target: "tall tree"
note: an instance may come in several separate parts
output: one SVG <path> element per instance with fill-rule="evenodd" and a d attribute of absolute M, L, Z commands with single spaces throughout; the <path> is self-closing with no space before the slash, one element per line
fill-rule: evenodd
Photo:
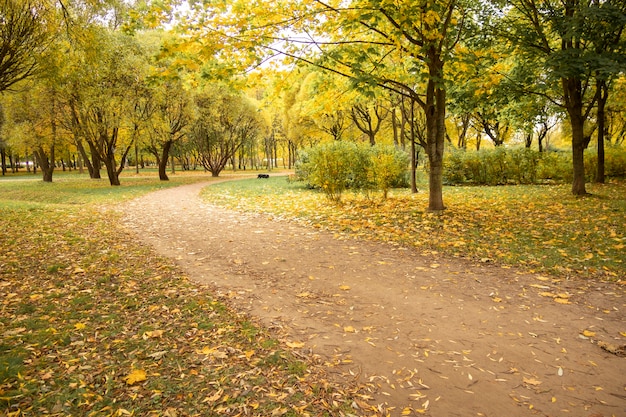
<path fill-rule="evenodd" d="M 258 134 L 262 125 L 257 111 L 246 99 L 239 94 L 233 92 L 222 86 L 211 86 L 198 94 L 195 99 L 196 110 L 196 117 L 190 126 L 189 135 L 191 142 L 197 147 L 200 161 L 206 170 L 211 172 L 212 176 L 217 177 L 240 148 L 248 141 Z"/>
<path fill-rule="evenodd" d="M 191 104 L 189 95 L 180 81 L 174 80 L 168 80 L 157 85 L 154 97 L 155 103 L 155 110 L 150 119 L 151 139 L 148 149 L 155 157 L 157 161 L 159 176 L 160 180 L 165 181 L 169 180 L 166 169 L 172 147 L 175 143 L 184 137 L 186 133 L 185 129 L 191 121 Z"/>
<path fill-rule="evenodd" d="M 203 13 L 202 19 L 196 16 L 195 22 L 201 21 L 203 25 L 191 24 L 204 37 L 220 38 L 214 44 L 231 43 L 240 54 L 262 43 L 270 53 L 279 53 L 349 78 L 358 87 L 375 85 L 398 93 L 420 105 L 426 114 L 427 137 L 426 153 L 429 159 L 429 210 L 444 210 L 442 187 L 443 159 L 445 137 L 446 83 L 445 65 L 453 56 L 452 51 L 463 34 L 466 11 L 465 0 L 400 0 L 392 2 L 385 0 L 360 0 L 326 2 L 318 0 L 312 2 L 287 2 L 277 7 L 274 1 L 261 1 L 250 4 L 229 4 L 225 13 L 197 10 L 193 13 Z M 288 33 L 298 34 L 290 38 Z M 231 11 L 240 11 L 238 15 Z"/>
<path fill-rule="evenodd" d="M 572 190 L 573 195 L 583 195 L 587 193 L 585 185 L 584 151 L 588 143 L 585 130 L 585 125 L 597 101 L 597 96 L 593 88 L 593 73 L 603 68 L 615 67 L 611 62 L 609 66 L 597 49 L 598 45 L 597 31 L 603 31 L 605 27 L 615 28 L 624 27 L 624 2 L 620 0 L 571 0 L 539 2 L 532 0 L 509 0 L 501 13 L 506 16 L 502 19 L 502 32 L 520 55 L 529 61 L 540 63 L 542 72 L 535 81 L 536 85 L 557 84 L 561 87 L 558 96 L 550 96 L 565 109 L 571 127 L 572 137 L 573 177 Z M 623 50 L 613 57 L 619 62 L 623 62 Z"/>

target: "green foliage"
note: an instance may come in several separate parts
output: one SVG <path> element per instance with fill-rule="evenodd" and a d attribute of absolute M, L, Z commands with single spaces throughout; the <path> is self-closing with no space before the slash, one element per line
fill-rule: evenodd
<path fill-rule="evenodd" d="M 532 184 L 548 181 L 563 183 L 572 181 L 572 157 L 571 152 L 556 151 L 539 153 L 538 151 L 525 148 L 508 149 L 503 147 L 475 152 L 459 150 L 452 150 L 446 154 L 444 176 L 446 184 L 450 185 L 471 184 L 479 185 Z M 606 150 L 605 159 L 606 175 L 615 178 L 626 178 L 626 149 L 618 147 L 611 147 Z M 594 177 L 597 167 L 597 153 L 595 149 L 588 149 L 585 156 L 585 168 L 586 178 L 591 181 Z"/>
<path fill-rule="evenodd" d="M 626 178 L 626 149 L 619 147 L 609 147 L 605 149 L 605 175 L 614 178 Z M 587 178 L 593 178 L 596 172 L 598 159 L 596 149 L 587 151 L 585 158 L 585 167 Z"/>
<path fill-rule="evenodd" d="M 336 141 L 316 146 L 301 154 L 296 166 L 296 173 L 298 178 L 306 182 L 312 187 L 321 189 L 331 201 L 338 203 L 344 191 L 348 189 L 368 192 L 373 190 L 382 191 L 385 198 L 392 187 L 406 184 L 407 167 L 409 162 L 406 153 L 390 145 L 377 145 L 373 146 L 359 145 L 349 142 Z"/>
<path fill-rule="evenodd" d="M 382 191 L 385 199 L 387 198 L 388 192 L 391 188 L 401 186 L 406 186 L 406 181 L 407 167 L 409 164 L 409 157 L 406 153 L 391 145 L 377 145 L 370 148 L 370 157 L 371 163 L 369 175 L 370 181 L 374 185 L 375 189 Z"/>

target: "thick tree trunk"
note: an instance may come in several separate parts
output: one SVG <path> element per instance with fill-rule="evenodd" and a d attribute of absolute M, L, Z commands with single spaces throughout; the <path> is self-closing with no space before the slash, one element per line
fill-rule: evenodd
<path fill-rule="evenodd" d="M 54 161 L 54 146 L 51 147 L 50 156 L 49 158 L 44 149 L 40 145 L 38 149 L 34 150 L 34 154 L 41 168 L 44 182 L 52 182 L 53 178 L 54 166 L 53 159 Z"/>
<path fill-rule="evenodd" d="M 595 177 L 595 182 L 601 184 L 605 183 L 605 150 L 604 146 L 606 129 L 605 124 L 605 108 L 608 97 L 608 91 L 606 83 L 604 80 L 598 80 L 596 88 L 597 88 L 598 99 L 597 108 L 597 126 L 598 130 L 597 139 L 597 169 Z"/>
<path fill-rule="evenodd" d="M 161 156 L 157 158 L 158 162 L 159 179 L 162 181 L 168 181 L 169 178 L 166 172 L 167 166 L 169 159 L 169 154 L 173 141 L 169 140 L 164 143 Z"/>
<path fill-rule="evenodd" d="M 445 209 L 443 201 L 443 162 L 445 139 L 445 106 L 446 94 L 445 87 L 441 85 L 443 78 L 443 63 L 437 53 L 431 53 L 429 59 L 429 68 L 430 78 L 428 82 L 426 97 L 425 108 L 427 144 L 426 150 L 430 165 L 429 174 L 429 200 L 428 211 L 441 211 Z"/>
<path fill-rule="evenodd" d="M 116 169 L 115 162 L 115 161 L 110 158 L 107 158 L 104 162 L 105 165 L 107 170 L 107 173 L 109 180 L 111 186 L 118 186 L 121 184 L 120 182 L 118 173 Z"/>
<path fill-rule="evenodd" d="M 6 150 L 3 146 L 1 149 L 0 147 L 0 162 L 1 166 L 2 174 L 4 177 L 7 173 L 6 154 Z"/>
<path fill-rule="evenodd" d="M 97 148 L 91 141 L 92 140 L 87 140 L 90 149 L 91 157 L 91 162 L 87 159 L 86 159 L 88 167 L 91 165 L 90 174 L 90 178 L 95 179 L 101 179 L 101 175 L 100 170 L 102 162 L 100 155 Z"/>
<path fill-rule="evenodd" d="M 567 78 L 562 81 L 567 110 L 571 125 L 572 133 L 572 149 L 573 171 L 572 194 L 579 196 L 586 195 L 585 180 L 584 157 L 585 142 L 584 129 L 585 117 L 583 112 L 582 88 L 580 79 L 574 78 Z"/>

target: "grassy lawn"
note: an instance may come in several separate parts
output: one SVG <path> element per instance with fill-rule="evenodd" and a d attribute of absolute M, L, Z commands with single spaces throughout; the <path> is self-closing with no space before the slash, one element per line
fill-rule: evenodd
<path fill-rule="evenodd" d="M 404 190 L 395 190 L 385 202 L 379 196 L 345 195 L 341 206 L 334 206 L 327 201 L 322 193 L 304 188 L 301 183 L 290 183 L 283 177 L 274 177 L 267 180 L 250 180 L 221 184 L 205 189 L 204 197 L 213 202 L 242 210 L 264 211 L 280 217 L 295 218 L 317 227 L 323 227 L 343 235 L 394 242 L 415 247 L 427 253 L 438 253 L 519 267 L 563 277 L 576 276 L 625 281 L 626 273 L 626 183 L 622 181 L 603 185 L 588 184 L 589 197 L 577 198 L 570 195 L 570 185 L 486 187 L 444 187 L 444 200 L 448 208 L 442 215 L 426 212 L 428 195 L 425 184 L 417 195 Z"/>
<path fill-rule="evenodd" d="M 59 177 L 50 185 L 39 180 L 13 179 L 0 180 L 0 383 L 0 416 L 234 416 L 238 415 L 333 416 L 351 409 L 352 401 L 364 399 L 357 387 L 335 386 L 327 380 L 323 367 L 302 361 L 292 354 L 287 342 L 257 326 L 213 298 L 210 292 L 191 283 L 176 267 L 135 242 L 117 223 L 116 214 L 102 207 L 158 188 L 211 178 L 177 176 L 164 185 L 153 177 L 123 178 L 121 187 L 110 187 L 106 180 L 94 181 L 75 176 Z"/>

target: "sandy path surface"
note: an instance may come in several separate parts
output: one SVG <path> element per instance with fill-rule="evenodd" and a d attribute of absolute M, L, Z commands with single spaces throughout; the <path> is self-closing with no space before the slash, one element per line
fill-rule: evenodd
<path fill-rule="evenodd" d="M 279 329 L 301 353 L 325 363 L 339 381 L 357 378 L 372 388 L 372 404 L 389 410 L 390 415 L 471 416 L 626 416 L 626 359 L 602 350 L 597 342 L 621 346 L 626 340 L 619 332 L 626 332 L 626 300 L 623 287 L 604 283 L 556 282 L 541 276 L 529 275 L 487 264 L 473 264 L 462 260 L 420 255 L 413 250 L 387 244 L 338 238 L 329 233 L 261 215 L 231 211 L 204 202 L 197 196 L 206 183 L 161 190 L 123 205 L 124 224 L 159 253 L 175 260 L 193 280 L 210 285 L 216 294 L 236 308 L 256 318 L 267 327 Z"/>

